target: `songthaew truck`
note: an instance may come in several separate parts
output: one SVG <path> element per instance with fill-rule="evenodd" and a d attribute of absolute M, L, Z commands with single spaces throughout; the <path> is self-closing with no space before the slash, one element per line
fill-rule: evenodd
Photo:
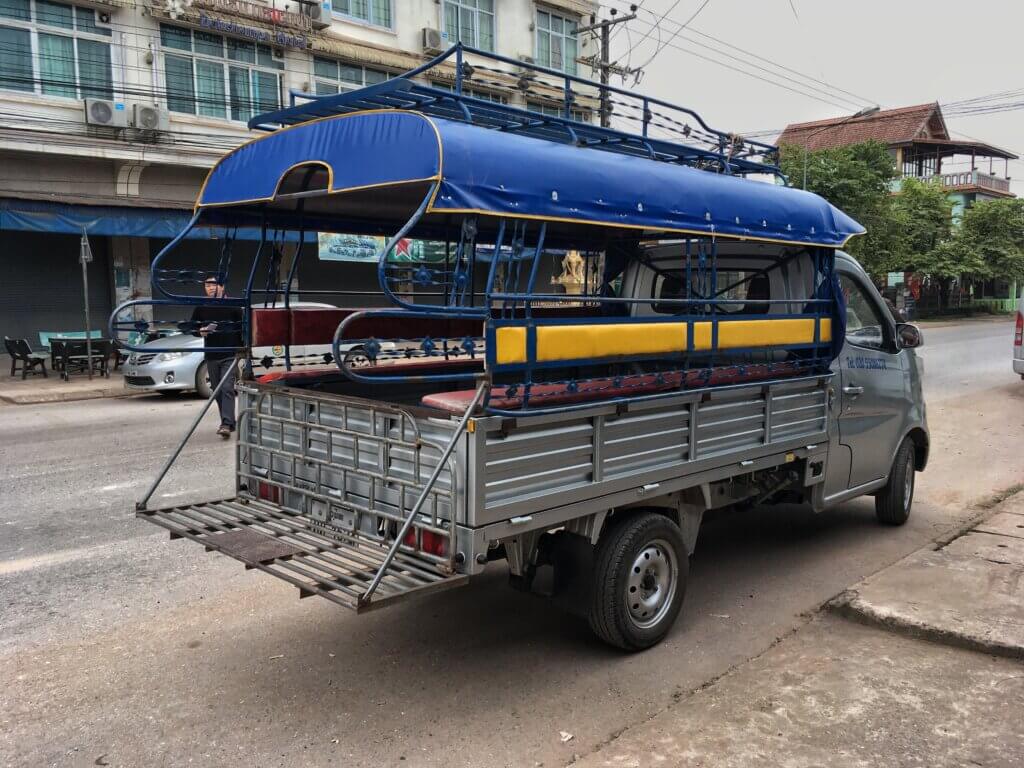
<path fill-rule="evenodd" d="M 862 228 L 815 194 L 748 177 L 777 173 L 776 148 L 713 130 L 693 111 L 540 68 L 537 75 L 563 83 L 565 110 L 556 117 L 476 98 L 462 86 L 483 60 L 525 66 L 459 45 L 403 77 L 340 95 L 296 98 L 293 106 L 252 119 L 267 134 L 225 155 L 207 177 L 189 227 L 153 264 L 154 299 L 122 304 L 111 317 L 111 333 L 124 336 L 147 325 L 133 311 L 139 304 L 236 306 L 243 311 L 239 413 L 233 496 L 155 509 L 147 504 L 174 456 L 137 507 L 137 516 L 295 585 L 300 590 L 362 613 L 410 596 L 457 587 L 503 560 L 515 587 L 537 590 L 539 570 L 554 569 L 544 588 L 608 643 L 627 650 L 650 648 L 668 633 L 682 608 L 689 563 L 705 511 L 742 504 L 750 515 L 770 502 L 804 503 L 821 512 L 854 497 L 873 494 L 880 523 L 900 526 L 910 514 L 916 472 L 924 470 L 929 448 L 916 327 L 894 321 L 865 272 L 840 248 Z M 294 286 L 296 263 L 315 256 L 304 244 L 328 232 L 379 237 L 377 309 L 351 308 L 350 292 Z M 584 122 L 572 105 L 603 88 L 617 99 L 637 99 L 643 130 L 633 134 Z M 225 256 L 215 269 L 170 267 L 169 255 L 193 227 L 224 229 Z M 248 274 L 243 295 L 216 299 L 200 296 L 203 280 L 235 269 Z M 248 264 L 229 256 L 236 228 L 259 228 L 262 245 Z M 419 82 L 429 68 L 455 63 L 454 91 Z M 572 290 L 555 290 L 545 267 L 556 259 L 571 265 Z M 689 126 L 679 141 L 650 135 L 659 121 Z M 280 359 L 262 370 L 248 351 L 254 347 L 281 349 Z M 291 306 L 299 296 L 322 303 L 343 296 L 349 307 Z M 330 342 L 334 352 L 309 359 L 290 353 Z"/>

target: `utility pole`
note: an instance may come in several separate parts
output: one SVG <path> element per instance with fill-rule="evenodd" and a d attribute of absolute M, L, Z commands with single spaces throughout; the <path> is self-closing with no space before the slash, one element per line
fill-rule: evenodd
<path fill-rule="evenodd" d="M 610 18 L 600 22 L 596 22 L 596 17 L 592 15 L 590 25 L 577 28 L 577 35 L 591 31 L 600 30 L 600 53 L 596 56 L 578 59 L 580 63 L 588 64 L 600 71 L 600 81 L 603 87 L 609 85 L 609 74 L 631 75 L 636 71 L 610 63 L 610 30 L 614 25 L 627 22 L 637 18 L 636 13 L 637 5 L 630 5 L 631 13 L 625 16 L 618 17 L 618 11 L 614 8 L 610 10 Z M 611 105 L 607 88 L 602 87 L 600 94 L 600 123 L 602 127 L 610 127 Z"/>

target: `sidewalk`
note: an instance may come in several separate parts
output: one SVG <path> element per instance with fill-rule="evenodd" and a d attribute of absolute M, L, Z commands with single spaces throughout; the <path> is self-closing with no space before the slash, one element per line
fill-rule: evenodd
<path fill-rule="evenodd" d="M 948 327 L 967 324 L 977 324 L 1007 322 L 1012 323 L 1015 317 L 1014 313 L 1005 313 L 992 315 L 988 314 L 981 314 L 972 316 L 958 317 L 940 317 L 933 319 L 911 320 L 910 322 L 919 326 L 923 329 L 932 329 Z"/>
<path fill-rule="evenodd" d="M 96 376 L 90 381 L 86 374 L 73 375 L 67 383 L 57 373 L 49 372 L 47 379 L 40 376 L 30 376 L 23 381 L 19 376 L 9 377 L 9 367 L 0 378 L 0 404 L 32 404 L 114 397 L 124 397 L 139 394 L 125 389 L 122 374 L 111 372 L 109 378 Z"/>
<path fill-rule="evenodd" d="M 868 766 L 1024 766 L 1024 492 L 1000 504 L 991 517 L 940 549 L 922 549 L 853 587 L 830 604 L 829 609 L 755 659 L 740 666 L 645 723 L 630 728 L 603 747 L 573 763 L 586 768 L 644 766 Z"/>

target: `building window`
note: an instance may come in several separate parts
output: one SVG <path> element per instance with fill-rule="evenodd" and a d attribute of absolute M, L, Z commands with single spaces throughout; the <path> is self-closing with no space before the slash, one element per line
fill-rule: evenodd
<path fill-rule="evenodd" d="M 577 22 L 546 11 L 538 10 L 536 26 L 536 60 L 539 65 L 576 75 L 577 71 L 576 61 L 577 55 Z"/>
<path fill-rule="evenodd" d="M 280 109 L 281 101 L 281 71 L 285 70 L 283 60 L 275 57 L 272 49 L 268 46 L 207 33 L 161 24 L 161 44 L 163 50 L 167 105 L 170 111 L 246 122 L 256 114 Z"/>
<path fill-rule="evenodd" d="M 461 42 L 468 46 L 488 51 L 494 51 L 494 0 L 443 0 L 444 30 L 450 43 Z"/>
<path fill-rule="evenodd" d="M 564 108 L 553 104 L 532 101 L 527 103 L 528 110 L 552 117 L 564 117 Z M 591 122 L 591 114 L 589 111 L 580 109 L 570 109 L 571 117 L 575 121 L 588 123 Z"/>
<path fill-rule="evenodd" d="M 110 29 L 97 24 L 95 9 L 39 0 L 0 0 L 0 88 L 72 98 L 113 98 L 113 92 Z"/>
<path fill-rule="evenodd" d="M 462 91 L 463 95 L 499 104 L 508 104 L 509 99 L 506 95 L 470 88 L 464 85 Z M 446 82 L 436 81 L 432 83 L 433 86 L 447 91 L 454 92 L 454 84 Z"/>
<path fill-rule="evenodd" d="M 369 24 L 388 28 L 392 28 L 392 12 L 390 0 L 334 0 L 332 6 L 333 14 L 365 22 Z"/>
<path fill-rule="evenodd" d="M 345 64 L 332 59 L 314 56 L 313 61 L 314 87 L 313 92 L 317 95 L 329 95 L 383 82 L 391 77 L 390 73 L 361 66 Z"/>

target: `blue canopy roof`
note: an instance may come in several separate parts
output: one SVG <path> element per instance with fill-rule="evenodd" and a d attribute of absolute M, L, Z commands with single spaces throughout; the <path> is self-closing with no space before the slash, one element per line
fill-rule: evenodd
<path fill-rule="evenodd" d="M 223 206 L 243 206 L 276 200 L 284 177 L 297 168 L 327 171 L 325 195 L 401 185 L 438 183 L 426 214 L 465 213 L 556 221 L 659 232 L 697 234 L 836 247 L 864 231 L 858 223 L 820 197 L 804 191 L 654 160 L 604 152 L 399 110 L 378 110 L 345 114 L 288 127 L 252 141 L 226 155 L 209 174 L 196 206 L 205 212 Z"/>

